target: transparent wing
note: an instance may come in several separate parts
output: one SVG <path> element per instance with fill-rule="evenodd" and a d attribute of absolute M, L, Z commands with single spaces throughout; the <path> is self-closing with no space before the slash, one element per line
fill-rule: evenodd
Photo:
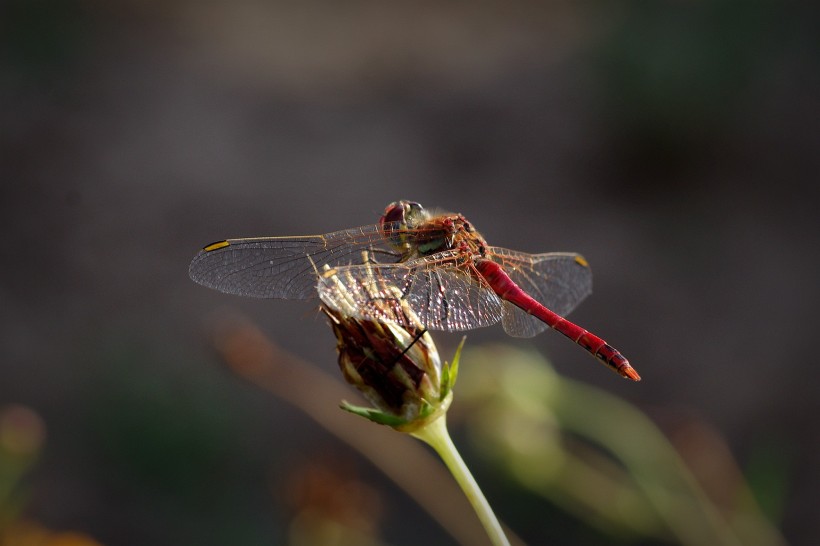
<path fill-rule="evenodd" d="M 581 255 L 573 253 L 558 253 L 530 254 L 497 247 L 489 247 L 488 256 L 503 267 L 505 271 L 516 284 L 541 304 L 560 315 L 565 316 L 573 310 L 592 291 L 592 277 L 590 267 Z M 548 329 L 547 325 L 509 302 L 504 302 L 503 327 L 508 334 L 518 337 L 531 337 Z"/>
<path fill-rule="evenodd" d="M 548 329 L 548 325 L 542 321 L 534 317 L 508 301 L 503 301 L 503 309 L 502 324 L 505 332 L 514 337 L 521 337 L 523 338 L 532 337 Z"/>
<path fill-rule="evenodd" d="M 353 317 L 384 322 L 396 322 L 409 327 L 406 307 L 410 308 L 420 322 L 430 330 L 459 331 L 487 326 L 497 323 L 502 318 L 502 302 L 481 277 L 467 266 L 459 265 L 461 254 L 455 250 L 441 253 L 397 264 L 369 264 L 331 269 L 320 276 L 318 284 L 319 296 L 326 305 Z"/>
<path fill-rule="evenodd" d="M 371 225 L 321 235 L 297 237 L 274 237 L 239 239 L 232 239 L 208 245 L 195 256 L 189 267 L 190 277 L 198 283 L 223 292 L 245 296 L 264 298 L 306 299 L 316 296 L 316 286 L 317 272 L 326 264 L 332 266 L 362 263 L 364 251 L 373 260 L 390 263 L 400 260 L 400 255 L 390 248 L 379 225 Z"/>

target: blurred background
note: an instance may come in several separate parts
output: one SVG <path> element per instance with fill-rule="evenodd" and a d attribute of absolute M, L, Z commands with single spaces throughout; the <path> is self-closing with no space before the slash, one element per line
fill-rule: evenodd
<path fill-rule="evenodd" d="M 305 513 L 339 514 L 320 499 L 339 494 L 359 508 L 340 525 L 357 528 L 376 544 L 457 543 L 404 491 L 293 404 L 232 372 L 213 343 L 214 322 L 239 312 L 284 351 L 338 377 L 333 338 L 314 302 L 254 301 L 210 291 L 188 280 L 188 262 L 202 245 L 229 237 L 318 233 L 375 222 L 386 204 L 401 198 L 465 214 L 492 244 L 525 251 L 574 251 L 585 254 L 595 273 L 595 292 L 571 317 L 622 350 L 644 378 L 638 385 L 619 379 L 560 336 L 548 333 L 531 340 L 507 339 L 499 326 L 469 333 L 468 348 L 502 342 L 549 358 L 557 373 L 633 404 L 663 431 L 696 474 L 718 459 L 733 461 L 765 517 L 792 544 L 820 543 L 816 497 L 820 488 L 816 344 L 820 239 L 816 217 L 820 160 L 820 45 L 817 8 L 764 0 L 473 3 L 467 2 L 376 3 L 362 2 L 11 0 L 0 6 L 0 223 L 3 228 L 0 311 L 0 509 L 6 544 L 32 529 L 89 544 L 298 544 Z M 560 502 L 519 488 L 484 443 L 458 426 L 471 418 L 463 408 L 453 434 L 499 515 L 528 543 L 678 543 L 675 537 L 601 527 Z M 460 369 L 465 386 L 505 366 L 473 367 L 467 358 Z M 435 335 L 444 358 L 450 358 L 460 335 Z M 709 429 L 713 452 L 684 432 Z M 617 434 L 621 423 L 602 413 L 600 425 Z M 338 397 L 317 401 L 337 414 Z"/>

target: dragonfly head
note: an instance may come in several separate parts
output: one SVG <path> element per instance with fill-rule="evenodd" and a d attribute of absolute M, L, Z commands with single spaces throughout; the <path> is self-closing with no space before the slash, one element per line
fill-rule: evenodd
<path fill-rule="evenodd" d="M 387 206 L 379 222 L 384 237 L 397 249 L 403 252 L 410 250 L 414 239 L 408 231 L 419 226 L 430 216 L 419 203 L 407 201 L 398 201 Z"/>
<path fill-rule="evenodd" d="M 426 211 L 419 203 L 407 201 L 394 202 L 387 206 L 384 213 L 380 219 L 380 224 L 383 228 L 387 224 L 391 224 L 395 222 L 397 227 L 404 229 L 416 227 L 427 219 L 428 215 Z"/>

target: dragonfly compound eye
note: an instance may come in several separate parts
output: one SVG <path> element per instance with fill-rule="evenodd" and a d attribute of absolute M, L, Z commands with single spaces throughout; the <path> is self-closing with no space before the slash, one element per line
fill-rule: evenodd
<path fill-rule="evenodd" d="M 380 219 L 380 225 L 384 226 L 385 224 L 389 224 L 395 222 L 399 224 L 405 224 L 405 208 L 403 202 L 394 202 L 387 206 L 384 213 Z"/>

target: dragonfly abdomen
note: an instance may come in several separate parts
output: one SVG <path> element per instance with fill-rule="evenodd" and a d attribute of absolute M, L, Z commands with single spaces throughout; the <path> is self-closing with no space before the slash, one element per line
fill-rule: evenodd
<path fill-rule="evenodd" d="M 597 359 L 623 377 L 637 381 L 641 378 L 625 357 L 601 338 L 560 316 L 547 308 L 529 295 L 514 282 L 499 264 L 486 260 L 476 260 L 475 267 L 497 295 L 535 317 L 584 348 Z"/>

